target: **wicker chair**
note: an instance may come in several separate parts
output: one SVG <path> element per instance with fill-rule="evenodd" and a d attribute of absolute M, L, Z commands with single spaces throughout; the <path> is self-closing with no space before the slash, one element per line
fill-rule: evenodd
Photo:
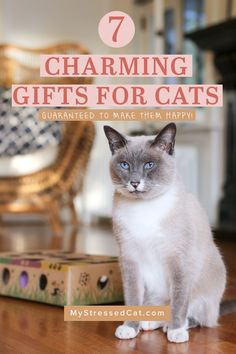
<path fill-rule="evenodd" d="M 94 124 L 91 122 L 66 122 L 63 126 L 62 138 L 59 147 L 58 157 L 53 165 L 38 172 L 20 177 L 0 177 L 0 214 L 7 213 L 43 213 L 49 215 L 52 228 L 55 234 L 61 233 L 62 225 L 60 217 L 60 211 L 62 207 L 67 206 L 71 213 L 72 223 L 77 226 L 78 222 L 74 204 L 74 198 L 81 190 L 90 153 L 94 138 L 95 132 Z M 13 83 L 47 83 L 51 81 L 44 78 L 39 78 L 39 62 L 38 58 L 40 53 L 88 53 L 81 46 L 69 43 L 70 44 L 61 44 L 51 47 L 34 50 L 5 45 L 0 46 L 0 87 L 8 87 Z M 63 78 L 55 83 L 88 83 L 92 81 L 87 78 Z M 23 53 L 25 56 L 25 61 L 21 59 Z"/>

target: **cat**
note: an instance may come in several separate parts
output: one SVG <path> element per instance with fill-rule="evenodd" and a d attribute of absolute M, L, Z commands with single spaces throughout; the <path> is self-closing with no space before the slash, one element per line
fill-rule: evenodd
<path fill-rule="evenodd" d="M 174 153 L 176 126 L 173 122 L 162 129 L 157 136 L 125 136 L 109 126 L 104 126 L 105 134 L 108 140 L 112 156 L 110 163 L 110 173 L 115 189 L 113 204 L 113 228 L 120 250 L 120 262 L 123 284 L 125 304 L 130 306 L 149 305 L 171 305 L 171 319 L 169 323 L 164 323 L 153 321 L 126 321 L 116 329 L 115 336 L 121 339 L 128 339 L 136 337 L 141 330 L 152 330 L 162 327 L 170 342 L 181 343 L 189 340 L 188 328 L 199 326 L 213 327 L 217 325 L 221 301 L 226 285 L 226 269 L 220 253 L 214 242 L 208 219 L 204 211 L 195 197 L 186 191 L 176 168 Z"/>

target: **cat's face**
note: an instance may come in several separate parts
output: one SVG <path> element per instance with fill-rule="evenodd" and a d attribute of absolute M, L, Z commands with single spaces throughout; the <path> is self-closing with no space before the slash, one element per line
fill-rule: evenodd
<path fill-rule="evenodd" d="M 138 199 L 150 199 L 165 193 L 172 182 L 175 174 L 175 162 L 172 155 L 174 150 L 176 127 L 174 123 L 170 123 L 155 137 L 146 136 L 132 137 L 125 137 L 109 126 L 104 127 L 105 133 L 108 139 L 112 155 L 110 166 L 111 177 L 117 192 L 129 198 Z"/>

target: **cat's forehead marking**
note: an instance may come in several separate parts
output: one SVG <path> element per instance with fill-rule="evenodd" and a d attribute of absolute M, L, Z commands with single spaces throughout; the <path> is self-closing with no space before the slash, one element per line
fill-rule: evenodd
<path fill-rule="evenodd" d="M 156 155 L 156 151 L 155 150 L 150 148 L 151 142 L 153 141 L 152 137 L 148 136 L 139 136 L 135 137 L 130 137 L 127 139 L 128 141 L 126 148 L 126 153 L 134 158 L 139 158 L 137 157 L 143 158 L 147 155 L 154 154 Z"/>
<path fill-rule="evenodd" d="M 151 141 L 154 140 L 155 136 L 129 136 L 128 138 L 127 136 L 128 144 L 128 145 L 137 146 L 144 146 Z"/>
<path fill-rule="evenodd" d="M 138 136 L 136 137 L 128 137 L 128 142 L 126 148 L 127 148 L 126 152 L 130 154 L 136 156 L 142 155 L 147 152 L 150 151 L 150 142 L 153 140 L 149 137 L 145 136 Z"/>
<path fill-rule="evenodd" d="M 134 165 L 144 164 L 143 163 L 143 162 L 154 159 L 154 160 L 158 160 L 162 157 L 162 152 L 157 149 L 151 148 L 150 145 L 153 140 L 152 137 L 143 136 L 143 137 L 137 136 L 139 137 L 131 137 L 129 140 L 129 137 L 127 138 L 128 142 L 124 148 L 118 150 L 115 155 L 114 158 L 123 159 L 128 161 Z"/>

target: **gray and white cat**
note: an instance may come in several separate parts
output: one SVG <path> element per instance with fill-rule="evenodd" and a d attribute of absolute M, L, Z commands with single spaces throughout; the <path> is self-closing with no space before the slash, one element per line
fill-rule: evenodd
<path fill-rule="evenodd" d="M 131 137 L 122 135 L 108 125 L 103 128 L 108 139 L 112 155 L 110 166 L 111 177 L 115 187 L 113 215 L 114 232 L 120 247 L 120 260 L 125 300 L 125 305 L 171 305 L 171 321 L 167 324 L 153 321 L 147 322 L 135 322 L 127 321 L 116 329 L 115 335 L 122 340 L 136 337 L 140 330 L 153 330 L 160 327 L 166 332 L 169 341 L 178 343 L 188 341 L 189 337 L 188 329 L 197 325 L 211 327 L 216 326 L 219 314 L 220 305 L 226 282 L 226 270 L 219 251 L 214 243 L 207 216 L 194 196 L 186 192 L 175 166 L 174 150 L 176 130 L 176 124 L 170 123 L 155 137 L 147 136 Z"/>

